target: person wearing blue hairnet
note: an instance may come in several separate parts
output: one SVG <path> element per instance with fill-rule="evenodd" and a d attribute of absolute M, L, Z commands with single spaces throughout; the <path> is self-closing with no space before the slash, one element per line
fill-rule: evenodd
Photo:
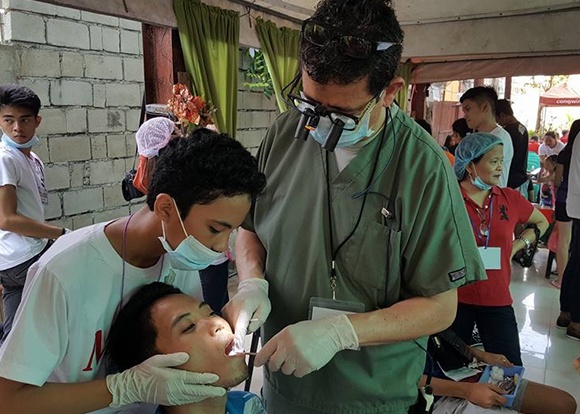
<path fill-rule="evenodd" d="M 522 365 L 517 326 L 509 286 L 511 275 L 511 259 L 518 251 L 532 246 L 536 238 L 533 228 L 526 229 L 515 241 L 513 237 L 515 227 L 518 223 L 535 224 L 542 235 L 549 226 L 545 216 L 540 212 L 516 190 L 509 188 L 501 188 L 497 186 L 503 169 L 503 145 L 500 139 L 488 133 L 475 133 L 469 135 L 462 140 L 456 149 L 454 170 L 457 177 L 478 247 L 489 278 L 458 289 L 459 304 L 456 318 L 451 328 L 465 341 L 469 341 L 475 324 L 477 324 L 483 345 L 486 351 L 504 355 L 513 364 Z"/>

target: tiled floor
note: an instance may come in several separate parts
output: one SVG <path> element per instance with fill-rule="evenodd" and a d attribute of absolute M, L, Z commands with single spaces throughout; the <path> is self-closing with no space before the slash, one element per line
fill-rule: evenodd
<path fill-rule="evenodd" d="M 530 380 L 551 385 L 565 390 L 572 394 L 578 402 L 579 408 L 576 414 L 580 414 L 580 376 L 573 366 L 573 361 L 580 353 L 580 342 L 567 338 L 564 330 L 556 329 L 555 322 L 559 312 L 559 291 L 550 285 L 548 280 L 544 278 L 545 267 L 547 258 L 547 250 L 543 249 L 536 254 L 534 265 L 528 269 L 524 269 L 514 264 L 511 289 L 520 332 L 520 341 L 525 369 L 524 377 Z M 263 381 L 261 369 L 255 369 L 250 390 L 258 394 Z M 246 349 L 250 347 L 248 338 Z M 243 389 L 243 384 L 236 388 Z"/>
<path fill-rule="evenodd" d="M 520 343 L 522 351 L 522 358 L 526 369 L 524 377 L 528 379 L 561 388 L 572 394 L 580 405 L 580 376 L 572 364 L 573 360 L 580 355 L 580 342 L 567 338 L 563 329 L 557 329 L 555 323 L 556 319 L 559 314 L 559 290 L 551 286 L 544 276 L 547 254 L 547 250 L 543 249 L 536 254 L 534 266 L 528 269 L 523 269 L 517 265 L 513 266 L 511 290 L 514 301 L 514 307 L 520 331 Z M 576 414 L 580 414 L 580 408 Z"/>

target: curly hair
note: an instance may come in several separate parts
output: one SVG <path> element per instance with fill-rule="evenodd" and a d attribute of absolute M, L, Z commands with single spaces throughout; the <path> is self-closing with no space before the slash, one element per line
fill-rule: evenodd
<path fill-rule="evenodd" d="M 241 144 L 225 134 L 219 134 L 204 128 L 195 131 L 186 138 L 172 139 L 167 146 L 159 152 L 159 158 L 153 171 L 148 190 L 147 203 L 152 212 L 158 194 L 165 193 L 174 198 L 182 218 L 185 218 L 194 204 L 208 204 L 220 197 L 233 197 L 239 195 L 248 195 L 253 201 L 264 189 L 266 182 L 264 174 L 259 172 L 257 161 Z"/>
<path fill-rule="evenodd" d="M 323 46 L 316 46 L 301 38 L 301 50 L 300 54 L 301 68 L 316 82 L 320 84 L 334 83 L 344 85 L 369 78 L 369 92 L 373 95 L 378 94 L 394 77 L 400 62 L 404 35 L 398 22 L 390 0 L 324 0 L 319 3 L 311 20 L 336 30 L 338 34 L 349 35 L 372 41 L 378 41 L 400 43 L 384 51 L 376 51 L 368 59 L 357 59 L 344 54 L 338 42 L 330 42 Z"/>
<path fill-rule="evenodd" d="M 38 116 L 39 110 L 40 112 L 41 103 L 40 99 L 34 91 L 22 85 L 14 84 L 8 84 L 0 86 L 0 109 L 8 106 L 24 108 L 31 110 L 35 116 Z"/>
<path fill-rule="evenodd" d="M 108 356 L 115 366 L 121 371 L 125 370 L 141 363 L 150 357 L 159 353 L 156 348 L 157 331 L 151 319 L 151 309 L 156 302 L 168 296 L 183 293 L 179 288 L 160 282 L 153 282 L 138 289 L 120 311 L 111 326 L 107 339 L 106 351 Z"/>

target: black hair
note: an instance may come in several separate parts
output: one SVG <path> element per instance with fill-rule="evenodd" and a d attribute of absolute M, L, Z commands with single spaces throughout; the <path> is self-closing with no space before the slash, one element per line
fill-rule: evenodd
<path fill-rule="evenodd" d="M 239 195 L 248 195 L 252 201 L 263 191 L 266 183 L 264 174 L 259 172 L 257 160 L 239 143 L 225 134 L 220 134 L 201 127 L 185 138 L 172 139 L 166 147 L 159 152 L 159 158 L 152 173 L 151 179 L 148 190 L 147 203 L 152 211 L 158 194 L 165 193 L 174 198 L 182 218 L 185 218 L 194 204 L 208 204 L 220 197 L 233 197 Z"/>
<path fill-rule="evenodd" d="M 336 83 L 343 86 L 369 77 L 368 88 L 371 95 L 376 95 L 387 86 L 394 77 L 401 59 L 402 49 L 402 44 L 404 36 L 391 4 L 391 0 L 323 0 L 318 3 L 315 13 L 310 20 L 328 27 L 339 35 L 349 35 L 371 41 L 392 42 L 398 44 L 384 51 L 376 51 L 366 59 L 358 59 L 344 55 L 339 42 L 330 42 L 323 46 L 317 46 L 310 43 L 306 39 L 301 39 L 300 60 L 301 66 L 312 80 L 320 84 Z"/>
<path fill-rule="evenodd" d="M 557 163 L 558 155 L 559 154 L 553 154 L 549 156 L 545 159 L 548 160 L 554 163 L 555 164 Z"/>
<path fill-rule="evenodd" d="M 444 144 L 444 146 L 449 149 L 451 146 L 451 141 L 453 138 L 453 136 L 451 135 L 447 135 Z"/>
<path fill-rule="evenodd" d="M 36 93 L 29 88 L 22 85 L 14 84 L 8 84 L 0 86 L 0 108 L 7 107 L 15 107 L 26 108 L 33 112 L 34 116 L 38 116 L 40 110 L 41 104 L 40 98 L 38 97 Z"/>
<path fill-rule="evenodd" d="M 500 116 L 502 114 L 509 116 L 513 116 L 514 114 L 510 101 L 506 99 L 499 99 L 498 101 L 497 99 L 495 111 L 496 116 Z"/>
<path fill-rule="evenodd" d="M 473 132 L 473 130 L 469 128 L 468 124 L 464 118 L 460 118 L 453 122 L 452 126 L 452 130 L 457 133 L 458 133 L 461 138 L 463 138 L 468 134 Z"/>
<path fill-rule="evenodd" d="M 151 319 L 151 310 L 154 304 L 161 299 L 171 295 L 182 294 L 181 290 L 173 286 L 160 282 L 154 282 L 138 289 L 120 311 L 112 324 L 108 335 L 106 348 L 108 356 L 115 366 L 121 371 L 125 370 L 139 364 L 154 355 L 158 354 L 156 347 L 157 332 Z"/>
<path fill-rule="evenodd" d="M 548 136 L 554 138 L 554 139 L 558 139 L 558 134 L 557 136 L 556 132 L 552 131 L 548 131 L 546 132 L 545 132 L 544 136 Z"/>
<path fill-rule="evenodd" d="M 532 141 L 538 142 L 539 141 L 539 137 L 536 135 L 532 135 L 530 138 L 531 142 Z"/>
<path fill-rule="evenodd" d="M 431 135 L 432 133 L 432 129 L 430 124 L 424 119 L 415 119 L 415 122 L 419 125 L 426 131 Z"/>
<path fill-rule="evenodd" d="M 498 98 L 497 94 L 494 88 L 490 86 L 477 86 L 479 87 L 470 88 L 461 96 L 460 101 L 462 103 L 466 100 L 472 100 L 476 102 L 480 105 L 483 103 L 488 103 L 492 114 L 495 115 L 495 111 L 496 105 Z"/>

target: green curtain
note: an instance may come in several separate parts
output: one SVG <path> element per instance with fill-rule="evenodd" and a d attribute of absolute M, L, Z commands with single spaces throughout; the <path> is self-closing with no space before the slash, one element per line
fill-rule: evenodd
<path fill-rule="evenodd" d="M 405 82 L 405 87 L 400 89 L 397 94 L 396 99 L 399 104 L 401 109 L 406 112 L 408 108 L 408 88 L 410 84 L 412 77 L 412 72 L 414 65 L 410 62 L 406 62 L 401 64 L 397 70 L 396 75 L 402 77 Z"/>
<path fill-rule="evenodd" d="M 174 8 L 182 49 L 187 70 L 192 79 L 193 93 L 202 96 L 206 101 L 210 102 L 218 109 L 214 116 L 214 121 L 219 130 L 235 138 L 237 119 L 237 97 L 238 75 L 239 45 L 239 13 L 203 4 L 198 0 L 174 0 Z"/>
<path fill-rule="evenodd" d="M 282 97 L 281 91 L 294 77 L 298 71 L 299 63 L 300 31 L 284 27 L 279 28 L 272 22 L 257 18 L 256 21 L 256 31 L 265 59 L 267 67 L 272 79 L 278 107 L 281 112 L 287 111 L 287 106 Z"/>

